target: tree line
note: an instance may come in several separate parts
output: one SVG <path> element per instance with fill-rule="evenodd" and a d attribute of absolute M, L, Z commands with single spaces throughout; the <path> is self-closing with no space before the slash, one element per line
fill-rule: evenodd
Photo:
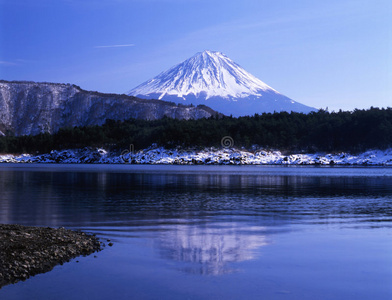
<path fill-rule="evenodd" d="M 392 147 L 392 108 L 381 109 L 373 107 L 367 110 L 362 110 L 331 112 L 321 110 L 307 114 L 291 112 L 267 113 L 238 118 L 217 116 L 206 119 L 190 120 L 180 120 L 168 118 L 153 121 L 134 119 L 123 121 L 106 120 L 105 124 L 101 126 L 95 126 L 64 128 L 53 134 L 45 133 L 34 136 L 6 136 L 0 137 L 0 153 L 45 153 L 55 149 L 64 149 L 88 147 L 101 147 L 111 150 L 127 149 L 132 143 L 136 150 L 145 148 L 155 144 L 169 148 L 180 146 L 185 147 L 221 147 L 222 138 L 228 136 L 233 139 L 235 147 L 242 147 L 249 148 L 254 145 L 266 148 L 293 151 L 315 152 L 320 151 L 332 152 L 347 151 L 355 153 L 372 149 L 384 149 Z"/>

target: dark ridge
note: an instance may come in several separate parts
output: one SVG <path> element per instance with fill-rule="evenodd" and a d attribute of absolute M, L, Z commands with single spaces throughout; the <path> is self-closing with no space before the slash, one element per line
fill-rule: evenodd
<path fill-rule="evenodd" d="M 156 120 L 130 119 L 124 121 L 107 119 L 103 126 L 83 126 L 71 128 L 63 128 L 51 135 L 47 133 L 31 136 L 0 136 L 0 153 L 47 153 L 52 150 L 71 149 L 90 147 L 100 147 L 110 150 L 128 149 L 130 145 L 134 145 L 135 150 L 144 149 L 154 144 L 168 148 L 179 146 L 184 147 L 221 147 L 222 137 L 232 137 L 236 147 L 243 147 L 250 149 L 255 146 L 283 151 L 302 153 L 329 152 L 329 153 L 348 152 L 354 154 L 376 149 L 384 150 L 392 147 L 392 108 L 382 109 L 372 108 L 368 110 L 356 110 L 352 112 L 334 112 L 330 113 L 322 110 L 308 114 L 298 113 L 268 113 L 260 115 L 256 114 L 251 117 L 213 117 L 194 120 L 182 120 L 165 117 Z"/>

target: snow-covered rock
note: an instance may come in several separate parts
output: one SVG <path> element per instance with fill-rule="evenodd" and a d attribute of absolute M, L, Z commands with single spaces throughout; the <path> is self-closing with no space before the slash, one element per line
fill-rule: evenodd
<path fill-rule="evenodd" d="M 193 165 L 202 164 L 207 165 L 211 164 L 216 165 L 357 165 L 380 166 L 392 166 L 392 149 L 384 150 L 371 150 L 358 155 L 352 155 L 348 153 L 326 154 L 317 153 L 315 154 L 299 154 L 285 155 L 278 151 L 271 151 L 263 149 L 253 149 L 252 151 L 235 149 L 226 149 L 206 148 L 201 150 L 187 149 L 167 149 L 160 147 L 150 147 L 150 148 L 132 153 L 125 151 L 121 153 L 110 153 L 103 149 L 91 149 L 87 148 L 70 150 L 52 151 L 48 154 L 36 155 L 27 154 L 17 155 L 5 154 L 0 156 L 0 163 L 73 163 L 84 164 L 88 163 L 103 164 L 164 164 Z"/>
<path fill-rule="evenodd" d="M 195 105 L 204 104 L 222 113 L 235 116 L 252 115 L 258 113 L 280 111 L 294 111 L 307 113 L 317 109 L 298 103 L 283 95 L 254 76 L 220 52 L 208 51 L 198 53 L 192 57 L 162 73 L 150 80 L 140 85 L 128 92 L 129 95 L 135 96 L 146 99 L 159 99 L 171 101 L 178 103 L 187 104 L 191 103 Z"/>

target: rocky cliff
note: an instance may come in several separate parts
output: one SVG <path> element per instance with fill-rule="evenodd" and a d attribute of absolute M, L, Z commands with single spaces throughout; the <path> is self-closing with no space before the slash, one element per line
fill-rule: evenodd
<path fill-rule="evenodd" d="M 177 105 L 170 102 L 155 100 L 145 100 L 130 96 L 114 94 L 108 94 L 86 91 L 77 86 L 68 84 L 0 81 L 0 135 L 8 134 L 23 135 L 33 135 L 45 132 L 53 133 L 64 127 L 95 125 L 102 125 L 106 119 L 121 120 L 133 118 L 152 120 L 161 118 L 165 116 L 180 119 L 192 119 L 207 118 L 217 113 L 206 106 L 193 107 Z"/>

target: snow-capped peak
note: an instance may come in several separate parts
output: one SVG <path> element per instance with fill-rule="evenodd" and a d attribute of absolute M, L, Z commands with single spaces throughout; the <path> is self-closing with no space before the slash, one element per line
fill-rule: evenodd
<path fill-rule="evenodd" d="M 207 99 L 216 96 L 224 98 L 244 98 L 251 95 L 256 96 L 261 96 L 262 92 L 269 91 L 278 92 L 257 78 L 246 71 L 221 52 L 210 51 L 206 51 L 198 53 L 192 57 L 162 73 L 150 80 L 129 91 L 129 95 L 147 95 L 151 94 L 158 95 L 159 100 L 165 96 L 174 95 L 181 98 L 188 95 L 192 94 L 197 97 L 201 94 Z"/>

